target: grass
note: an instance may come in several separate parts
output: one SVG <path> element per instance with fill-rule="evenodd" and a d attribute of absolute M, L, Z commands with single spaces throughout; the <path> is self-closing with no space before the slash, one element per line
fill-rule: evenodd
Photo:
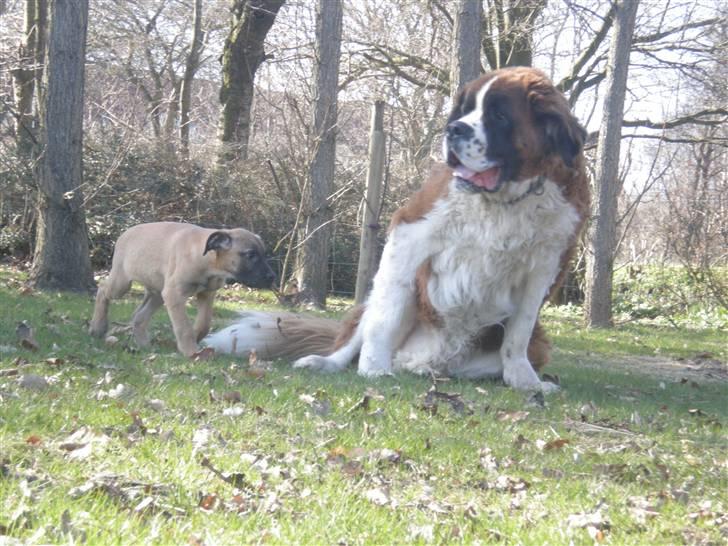
<path fill-rule="evenodd" d="M 22 274 L 6 268 L 0 273 L 0 539 L 19 543 L 176 544 L 298 543 L 303 544 L 481 543 L 564 544 L 710 544 L 725 543 L 728 532 L 728 450 L 725 376 L 709 377 L 697 367 L 709 357 L 725 361 L 725 332 L 676 330 L 631 322 L 609 331 L 584 331 L 572 312 L 548 308 L 544 319 L 557 348 L 549 373 L 559 375 L 563 390 L 547 398 L 545 406 L 495 382 L 439 381 L 433 404 L 424 397 L 433 383 L 429 379 L 404 375 L 372 381 L 359 378 L 353 370 L 333 376 L 293 370 L 286 362 L 251 364 L 223 356 L 197 363 L 177 355 L 167 317 L 160 312 L 153 323 L 153 351 L 136 351 L 125 333 L 113 347 L 88 337 L 84 328 L 93 308 L 90 296 L 24 292 Z M 272 308 L 272 300 L 264 294 L 227 291 L 215 311 L 222 325 L 239 306 Z M 38 351 L 19 348 L 14 328 L 21 319 L 33 326 Z M 112 320 L 127 321 L 137 300 L 133 296 L 112 307 Z M 20 377 L 43 376 L 49 385 L 38 390 L 21 387 Z M 653 363 L 677 364 L 663 373 Z"/>

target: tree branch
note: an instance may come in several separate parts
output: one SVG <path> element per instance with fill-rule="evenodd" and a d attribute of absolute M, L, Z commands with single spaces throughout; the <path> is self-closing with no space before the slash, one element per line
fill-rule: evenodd
<path fill-rule="evenodd" d="M 578 74 L 586 64 L 596 53 L 599 47 L 603 42 L 607 35 L 612 25 L 616 11 L 616 3 L 612 3 L 608 12 L 605 16 L 601 27 L 596 34 L 589 45 L 575 62 L 570 72 L 569 76 L 563 79 L 557 84 L 557 88 L 563 92 L 571 89 L 574 84 L 579 78 Z"/>
<path fill-rule="evenodd" d="M 633 40 L 633 44 L 645 43 L 658 41 L 673 34 L 696 28 L 700 28 L 713 25 L 724 20 L 721 18 L 713 18 L 689 23 L 687 23 L 671 29 L 642 36 L 635 36 Z"/>
<path fill-rule="evenodd" d="M 672 120 L 656 122 L 647 119 L 627 120 L 623 120 L 622 127 L 640 127 L 652 129 L 670 129 L 684 125 L 689 124 L 713 126 L 722 124 L 728 121 L 728 111 L 724 108 L 717 108 L 713 109 L 708 109 L 686 115 Z M 704 119 L 708 116 L 724 116 L 720 119 Z"/>

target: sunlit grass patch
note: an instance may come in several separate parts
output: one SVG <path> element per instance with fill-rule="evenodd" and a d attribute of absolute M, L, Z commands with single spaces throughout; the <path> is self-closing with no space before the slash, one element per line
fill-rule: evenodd
<path fill-rule="evenodd" d="M 125 333 L 114 346 L 91 338 L 84 331 L 93 306 L 92 297 L 26 292 L 16 272 L 0 270 L 0 400 L 0 534 L 28 543 L 153 544 L 213 544 L 246 543 L 327 544 L 456 543 L 593 544 L 719 543 L 725 540 L 727 503 L 726 377 L 706 375 L 695 356 L 708 351 L 717 362 L 722 356 L 719 331 L 656 330 L 636 324 L 595 332 L 582 329 L 575 315 L 548 309 L 545 322 L 557 349 L 547 371 L 559 377 L 563 390 L 541 402 L 492 382 L 444 381 L 434 384 L 440 395 L 427 397 L 432 379 L 405 375 L 375 380 L 363 380 L 351 369 L 333 376 L 292 369 L 288 362 L 250 364 L 224 355 L 198 363 L 176 354 L 168 318 L 162 310 L 155 318 L 151 350 L 138 351 Z M 225 291 L 216 307 L 216 325 L 224 325 L 239 307 L 275 308 L 270 295 L 244 290 Z M 38 350 L 20 348 L 14 331 L 19 320 L 32 326 Z M 127 322 L 139 298 L 134 294 L 112 306 L 112 321 Z M 22 377 L 39 376 L 45 383 L 21 386 Z"/>

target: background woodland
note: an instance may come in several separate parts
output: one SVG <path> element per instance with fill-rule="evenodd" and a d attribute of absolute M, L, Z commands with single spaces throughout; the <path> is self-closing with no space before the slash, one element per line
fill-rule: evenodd
<path fill-rule="evenodd" d="M 84 290 L 93 287 L 93 271 L 108 267 L 115 238 L 131 224 L 175 219 L 210 226 L 243 226 L 262 235 L 281 277 L 280 290 L 293 300 L 323 305 L 326 294 L 353 295 L 362 227 L 372 229 L 381 248 L 390 214 L 417 188 L 440 153 L 440 136 L 450 105 L 464 74 L 514 65 L 533 65 L 545 71 L 565 94 L 589 132 L 587 147 L 594 185 L 594 220 L 561 302 L 582 303 L 587 289 L 586 317 L 592 325 L 609 325 L 614 317 L 663 317 L 674 322 L 696 305 L 710 324 L 727 324 L 728 174 L 728 10 L 719 0 L 574 1 L 570 0 L 345 0 L 294 1 L 274 0 L 94 0 L 89 1 L 0 0 L 0 254 L 16 265 L 31 268 L 31 279 L 41 288 Z M 374 101 L 384 101 L 383 202 L 363 224 L 371 112 Z M 79 123 L 65 106 L 53 106 L 56 93 L 73 94 L 73 76 L 65 84 L 48 59 L 73 61 L 73 42 L 86 79 L 75 93 Z M 78 161 L 63 169 L 50 162 L 55 145 L 71 162 L 76 144 Z M 81 267 L 64 279 L 45 266 L 55 261 Z M 65 246 L 75 233 L 81 238 L 75 252 Z M 607 300 L 597 300 L 594 282 L 607 291 Z M 65 228 L 45 229 L 59 220 Z M 57 208 L 63 220 L 48 217 Z"/>

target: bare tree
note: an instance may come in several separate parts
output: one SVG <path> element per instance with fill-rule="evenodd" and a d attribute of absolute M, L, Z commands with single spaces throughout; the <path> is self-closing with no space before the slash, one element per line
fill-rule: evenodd
<path fill-rule="evenodd" d="M 89 256 L 88 236 L 81 192 L 82 168 L 84 73 L 85 50 L 88 15 L 88 0 L 56 0 L 52 5 L 48 51 L 47 84 L 43 130 L 45 148 L 38 177 L 39 199 L 36 245 L 31 276 L 34 285 L 43 289 L 86 291 L 95 286 Z"/>
<path fill-rule="evenodd" d="M 329 199 L 332 192 L 335 164 L 337 120 L 337 100 L 343 12 L 341 0 L 318 0 L 316 14 L 316 61 L 314 66 L 315 96 L 313 119 L 314 151 L 308 174 L 307 187 L 302 196 L 306 212 L 304 226 L 300 234 L 300 246 L 297 258 L 297 280 L 302 300 L 319 307 L 325 306 L 326 299 L 331 215 Z"/>
<path fill-rule="evenodd" d="M 609 66 L 607 80 L 607 92 L 604 103 L 602 129 L 599 136 L 595 181 L 596 191 L 594 214 L 589 232 L 589 251 L 587 255 L 587 268 L 585 314 L 589 326 L 604 327 L 612 324 L 612 281 L 614 256 L 617 240 L 616 228 L 618 197 L 621 190 L 621 182 L 619 176 L 619 153 L 630 53 L 638 4 L 638 0 L 621 0 L 617 6 L 612 39 L 609 54 Z"/>
<path fill-rule="evenodd" d="M 459 0 L 453 24 L 454 28 L 454 51 L 452 57 L 450 80 L 451 84 L 451 96 L 455 96 L 464 84 L 478 77 L 482 71 L 480 55 L 482 8 L 481 0 Z"/>
<path fill-rule="evenodd" d="M 25 160 L 31 159 L 38 143 L 38 113 L 34 105 L 34 100 L 39 93 L 43 72 L 47 26 L 47 0 L 25 0 L 24 11 L 24 35 L 23 40 L 19 47 L 19 66 L 12 70 L 14 86 L 16 113 L 15 135 L 18 156 Z"/>
<path fill-rule="evenodd" d="M 243 159 L 247 158 L 251 115 L 254 92 L 254 78 L 259 66 L 267 59 L 264 47 L 265 39 L 272 26 L 284 0 L 232 0 L 232 22 L 229 35 L 225 43 L 222 58 L 222 84 L 220 92 L 220 101 L 222 108 L 219 130 L 219 138 L 221 146 L 218 159 L 222 163 L 235 159 Z"/>
<path fill-rule="evenodd" d="M 536 20 L 546 6 L 546 0 L 486 0 L 487 7 L 482 42 L 483 50 L 490 66 L 493 69 L 509 66 L 531 66 L 533 59 L 533 31 Z"/>
<path fill-rule="evenodd" d="M 181 84 L 179 114 L 180 112 L 180 121 L 179 128 L 181 153 L 184 158 L 189 159 L 189 142 L 190 114 L 192 94 L 192 86 L 194 78 L 200 64 L 200 56 L 204 47 L 205 33 L 202 29 L 202 0 L 194 0 L 193 25 L 193 35 L 191 44 L 185 62 L 185 68 Z"/>

